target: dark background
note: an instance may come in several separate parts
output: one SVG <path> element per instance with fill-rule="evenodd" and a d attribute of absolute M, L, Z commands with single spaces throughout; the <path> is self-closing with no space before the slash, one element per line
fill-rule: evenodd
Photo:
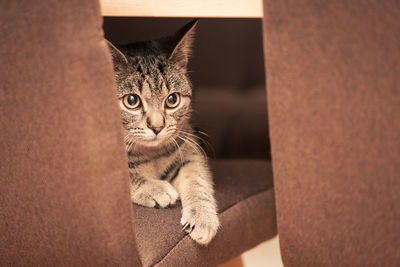
<path fill-rule="evenodd" d="M 197 27 L 193 52 L 189 66 L 190 76 L 193 82 L 194 92 L 194 126 L 208 133 L 209 137 L 203 137 L 212 145 L 206 146 L 206 151 L 211 157 L 222 158 L 269 158 L 269 148 L 265 88 L 264 63 L 262 45 L 262 36 L 261 21 L 257 19 L 217 19 L 201 18 Z M 103 26 L 106 38 L 114 44 L 124 44 L 132 42 L 155 39 L 172 34 L 192 19 L 188 18 L 143 18 L 105 17 Z"/>

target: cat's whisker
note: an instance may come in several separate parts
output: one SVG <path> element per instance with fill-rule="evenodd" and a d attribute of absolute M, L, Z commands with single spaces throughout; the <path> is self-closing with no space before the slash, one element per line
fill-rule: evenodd
<path fill-rule="evenodd" d="M 198 131 L 200 130 L 196 131 L 197 132 L 205 136 L 209 137 L 210 136 L 206 133 L 202 131 Z"/>
<path fill-rule="evenodd" d="M 132 148 L 133 152 L 135 149 L 136 144 L 137 146 L 137 142 L 135 142 L 131 145 L 133 145 Z"/>
<path fill-rule="evenodd" d="M 129 152 L 131 145 L 132 147 L 133 142 L 129 142 L 126 149 L 128 153 L 128 150 Z"/>
<path fill-rule="evenodd" d="M 132 135 L 129 137 L 130 138 L 125 141 L 128 143 L 130 143 L 134 141 L 134 137 L 136 136 Z"/>
<path fill-rule="evenodd" d="M 195 137 L 203 141 L 205 141 L 203 138 L 197 135 L 192 133 L 193 132 L 183 131 L 185 130 L 180 130 L 181 133 L 184 133 Z M 209 138 L 209 136 L 205 133 L 200 131 L 196 131 L 194 132 L 199 133 L 203 135 L 204 135 L 204 136 Z"/>
<path fill-rule="evenodd" d="M 207 156 L 205 152 L 202 147 L 195 142 L 195 141 L 190 138 L 186 136 L 187 137 L 183 137 L 178 135 L 177 137 L 179 138 L 188 144 L 199 153 L 203 154 L 204 157 L 207 158 Z"/>
<path fill-rule="evenodd" d="M 195 130 L 194 131 L 199 133 L 201 134 L 209 137 L 209 135 L 205 129 L 201 127 L 197 124 L 192 124 L 192 126 Z"/>
<path fill-rule="evenodd" d="M 205 144 L 206 146 L 206 148 L 210 149 L 212 154 L 213 154 L 213 158 L 215 158 L 215 151 L 213 147 L 209 141 L 204 139 L 204 138 L 197 136 L 199 135 L 192 134 L 192 133 L 181 130 L 179 132 L 186 135 L 191 136 L 199 140 Z M 197 141 L 196 144 L 198 145 Z"/>
<path fill-rule="evenodd" d="M 129 142 L 126 146 L 126 151 L 129 152 L 130 151 L 130 147 L 131 147 L 133 143 L 131 142 Z"/>
<path fill-rule="evenodd" d="M 186 138 L 193 142 L 198 148 L 199 146 L 199 150 L 200 148 L 204 153 L 205 155 L 205 152 L 201 146 L 195 141 L 197 140 L 194 140 L 191 138 L 187 136 L 186 137 Z M 200 139 L 205 142 L 206 141 L 202 139 L 197 136 L 194 136 L 199 139 Z"/>
<path fill-rule="evenodd" d="M 197 145 L 195 145 L 197 144 L 193 142 L 186 139 L 185 140 L 186 144 L 187 144 L 194 149 L 197 153 L 202 154 L 206 159 L 207 157 L 205 153 L 202 148 L 199 149 Z"/>
<path fill-rule="evenodd" d="M 124 137 L 124 141 L 128 140 L 127 139 L 133 135 L 133 133 L 129 133 Z"/>
<path fill-rule="evenodd" d="M 183 164 L 183 157 L 182 152 L 179 145 L 176 140 L 172 137 L 171 137 L 173 142 L 174 142 L 178 150 L 179 154 L 180 154 L 181 164 Z"/>
<path fill-rule="evenodd" d="M 126 149 L 128 152 L 128 148 L 131 142 L 130 141 L 126 141 L 125 144 Z"/>
<path fill-rule="evenodd" d="M 128 150 L 129 152 L 132 146 L 135 142 L 134 138 L 136 137 L 133 135 L 131 135 L 131 137 L 127 143 L 126 151 L 128 152 Z"/>
<path fill-rule="evenodd" d="M 185 138 L 181 136 L 178 135 L 177 137 L 179 138 L 187 144 L 191 146 L 196 152 L 201 153 L 198 149 L 198 148 L 193 145 L 192 142 L 191 142 Z"/>
<path fill-rule="evenodd" d="M 181 131 L 180 133 L 184 134 L 185 136 L 194 137 L 192 138 L 205 142 L 207 141 L 202 138 L 194 134 L 186 132 Z"/>

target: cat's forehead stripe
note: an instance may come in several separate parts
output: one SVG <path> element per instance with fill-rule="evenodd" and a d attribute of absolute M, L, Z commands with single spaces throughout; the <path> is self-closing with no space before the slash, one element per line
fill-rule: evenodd
<path fill-rule="evenodd" d="M 123 95 L 135 93 L 141 95 L 146 95 L 146 98 L 150 97 L 149 90 L 154 97 L 165 98 L 167 94 L 174 92 L 178 92 L 186 96 L 191 96 L 192 92 L 190 82 L 186 75 L 186 71 L 182 71 L 174 65 L 171 65 L 166 58 L 159 55 L 158 56 L 150 55 L 137 55 L 133 56 L 128 56 L 130 63 L 120 75 L 120 81 L 123 83 L 119 86 L 118 94 L 121 98 Z"/>

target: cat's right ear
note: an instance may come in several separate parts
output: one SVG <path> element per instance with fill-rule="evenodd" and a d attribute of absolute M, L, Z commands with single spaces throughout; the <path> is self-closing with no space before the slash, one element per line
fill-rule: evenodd
<path fill-rule="evenodd" d="M 180 29 L 172 36 L 160 39 L 160 41 L 168 56 L 168 60 L 174 64 L 185 68 L 187 66 L 189 57 L 191 53 L 194 37 L 194 32 L 196 27 L 198 23 L 198 19 L 195 19 L 185 25 Z"/>
<path fill-rule="evenodd" d="M 114 64 L 119 63 L 128 63 L 128 61 L 126 57 L 117 47 L 113 45 L 110 41 L 106 40 L 107 43 L 111 53 L 113 60 Z"/>

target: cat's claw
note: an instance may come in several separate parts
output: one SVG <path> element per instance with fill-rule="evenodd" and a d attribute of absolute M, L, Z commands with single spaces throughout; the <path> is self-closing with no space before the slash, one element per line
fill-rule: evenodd
<path fill-rule="evenodd" d="M 184 231 L 188 234 L 198 243 L 202 245 L 206 245 L 213 239 L 216 234 L 219 227 L 219 220 L 217 216 L 215 211 L 203 208 L 195 208 L 187 207 L 183 209 L 181 223 L 182 227 L 182 231 Z"/>
<path fill-rule="evenodd" d="M 189 234 L 194 230 L 195 226 L 194 224 L 193 226 L 188 223 L 187 223 L 182 227 L 182 231 L 184 231 L 188 234 Z"/>
<path fill-rule="evenodd" d="M 188 223 L 187 222 L 184 226 L 183 224 L 182 231 L 186 231 L 186 229 L 191 225 Z"/>

